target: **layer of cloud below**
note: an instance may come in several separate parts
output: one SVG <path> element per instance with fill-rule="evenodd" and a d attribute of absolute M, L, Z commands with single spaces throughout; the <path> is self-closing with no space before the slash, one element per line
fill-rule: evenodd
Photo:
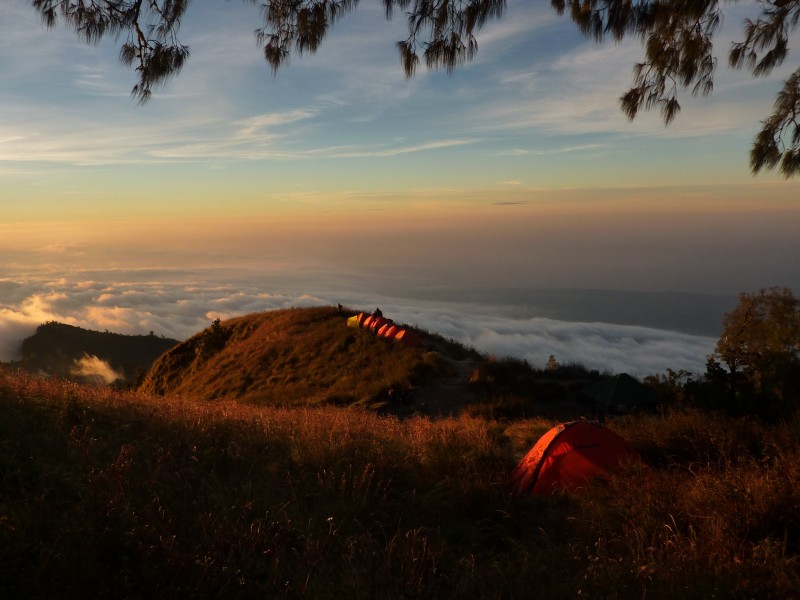
<path fill-rule="evenodd" d="M 305 285 L 283 284 L 280 289 L 269 291 L 244 281 L 230 284 L 177 283 L 164 281 L 132 282 L 110 282 L 62 279 L 29 283 L 0 280 L 4 293 L 0 298 L 0 360 L 13 360 L 23 338 L 33 333 L 39 324 L 53 320 L 96 330 L 107 330 L 128 334 L 145 334 L 152 331 L 157 335 L 184 339 L 207 326 L 215 318 L 227 318 L 264 310 L 341 303 L 359 310 L 370 310 L 379 305 L 387 316 L 401 322 L 412 324 L 472 346 L 482 352 L 500 357 L 510 356 L 526 360 L 541 368 L 552 353 L 562 363 L 580 363 L 590 368 L 643 376 L 663 372 L 668 368 L 703 372 L 706 355 L 713 351 L 715 339 L 645 327 L 604 323 L 566 322 L 536 316 L 521 318 L 500 307 L 450 302 L 400 301 L 380 295 L 360 293 L 357 288 L 340 286 L 310 293 L 301 288 Z M 100 374 L 102 365 L 85 362 L 80 368 L 92 367 L 93 373 Z M 112 373 L 103 371 L 105 380 L 117 377 Z"/>

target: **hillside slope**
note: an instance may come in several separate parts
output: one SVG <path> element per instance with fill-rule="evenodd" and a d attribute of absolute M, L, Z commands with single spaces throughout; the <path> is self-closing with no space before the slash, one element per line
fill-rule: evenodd
<path fill-rule="evenodd" d="M 435 416 L 467 413 L 495 417 L 548 416 L 558 418 L 575 418 L 587 413 L 578 391 L 601 376 L 579 367 L 545 373 L 515 359 L 495 359 L 432 333 L 414 330 L 423 342 L 421 348 L 378 337 L 368 330 L 347 328 L 347 318 L 352 312 L 340 312 L 334 307 L 291 309 L 257 313 L 216 323 L 165 353 L 155 363 L 138 390 L 147 394 L 180 395 L 204 400 L 229 399 L 260 405 L 357 405 L 397 415 L 417 413 Z"/>
<path fill-rule="evenodd" d="M 361 405 L 397 412 L 410 411 L 423 402 L 423 389 L 436 383 L 456 385 L 460 403 L 473 396 L 467 382 L 469 373 L 481 358 L 478 354 L 429 335 L 421 334 L 426 343 L 423 348 L 412 348 L 401 343 L 379 338 L 370 332 L 348 328 L 345 320 L 353 313 L 341 313 L 331 307 L 280 310 L 253 314 L 216 323 L 165 353 L 153 366 L 140 387 L 144 393 L 190 395 L 204 399 L 231 398 L 250 403 L 280 405 L 316 404 Z M 467 361 L 455 369 L 453 357 Z"/>

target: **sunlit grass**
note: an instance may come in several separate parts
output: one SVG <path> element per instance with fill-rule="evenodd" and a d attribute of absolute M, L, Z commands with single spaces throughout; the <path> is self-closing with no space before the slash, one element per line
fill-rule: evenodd
<path fill-rule="evenodd" d="M 199 333 L 159 359 L 140 387 L 147 393 L 170 394 L 190 393 L 194 398 L 213 399 L 232 398 L 252 404 L 285 406 L 319 404 L 376 406 L 389 401 L 388 389 L 409 390 L 430 375 L 436 366 L 431 356 L 402 344 L 378 338 L 371 332 L 346 327 L 347 311 L 339 312 L 333 306 L 272 311 L 231 319 Z"/>
<path fill-rule="evenodd" d="M 770 427 L 693 412 L 621 420 L 610 425 L 632 441 L 647 463 L 577 496 L 514 498 L 506 480 L 518 458 L 552 423 L 539 419 L 508 422 L 466 416 L 444 419 L 378 417 L 374 412 L 330 406 L 285 408 L 177 397 L 160 398 L 4 373 L 0 374 L 0 589 L 5 597 L 200 597 L 506 598 L 555 597 L 626 598 L 792 597 L 800 587 L 800 513 L 798 421 Z"/>

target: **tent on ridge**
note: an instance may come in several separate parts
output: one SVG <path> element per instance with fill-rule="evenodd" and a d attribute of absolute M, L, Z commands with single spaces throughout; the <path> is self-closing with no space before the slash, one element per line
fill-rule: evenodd
<path fill-rule="evenodd" d="M 393 338 L 394 339 L 403 343 L 410 346 L 422 346 L 422 340 L 417 334 L 412 331 L 408 329 L 400 329 Z"/>
<path fill-rule="evenodd" d="M 593 407 L 593 412 L 603 414 L 624 414 L 635 410 L 652 409 L 658 404 L 658 396 L 654 390 L 626 373 L 622 373 L 597 383 L 580 391 L 583 395 L 592 401 Z"/>
<path fill-rule="evenodd" d="M 388 322 L 387 320 L 382 317 L 373 317 L 373 318 L 369 326 L 370 329 L 377 333 L 382 326 Z"/>
<path fill-rule="evenodd" d="M 383 333 L 379 332 L 379 334 L 388 339 L 394 339 L 398 332 L 399 332 L 403 329 L 394 324 L 390 324 L 392 325 L 386 330 Z"/>
<path fill-rule="evenodd" d="M 418 334 L 411 330 L 402 327 L 396 324 L 390 319 L 371 315 L 361 312 L 355 317 L 348 319 L 348 327 L 352 326 L 351 321 L 356 318 L 356 324 L 362 328 L 367 329 L 373 332 L 378 336 L 399 341 L 409 346 L 418 347 L 423 345 L 422 340 Z"/>
<path fill-rule="evenodd" d="M 347 319 L 347 327 L 350 328 L 358 328 L 359 326 L 358 320 L 358 316 L 352 316 Z"/>
<path fill-rule="evenodd" d="M 606 476 L 627 462 L 639 460 L 637 453 L 624 439 L 612 431 L 594 422 L 575 421 L 557 425 L 544 434 L 514 469 L 511 476 L 511 483 L 515 492 L 521 495 L 552 494 L 558 490 L 575 490 L 585 486 L 593 479 Z"/>

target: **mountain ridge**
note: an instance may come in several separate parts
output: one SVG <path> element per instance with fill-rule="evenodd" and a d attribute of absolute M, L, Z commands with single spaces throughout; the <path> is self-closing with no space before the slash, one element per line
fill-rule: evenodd
<path fill-rule="evenodd" d="M 416 348 L 397 341 L 376 336 L 371 330 L 347 327 L 347 318 L 356 311 L 331 307 L 277 309 L 216 322 L 164 353 L 153 365 L 137 390 L 152 395 L 182 395 L 202 400 L 232 399 L 248 404 L 281 406 L 316 405 L 356 406 L 398 415 L 419 413 L 434 416 L 458 414 L 465 411 L 512 416 L 564 413 L 574 416 L 585 413 L 585 406 L 579 404 L 578 389 L 600 378 L 600 374 L 572 365 L 547 373 L 533 369 L 526 362 L 513 359 L 495 359 L 432 332 L 411 328 L 423 343 Z"/>

